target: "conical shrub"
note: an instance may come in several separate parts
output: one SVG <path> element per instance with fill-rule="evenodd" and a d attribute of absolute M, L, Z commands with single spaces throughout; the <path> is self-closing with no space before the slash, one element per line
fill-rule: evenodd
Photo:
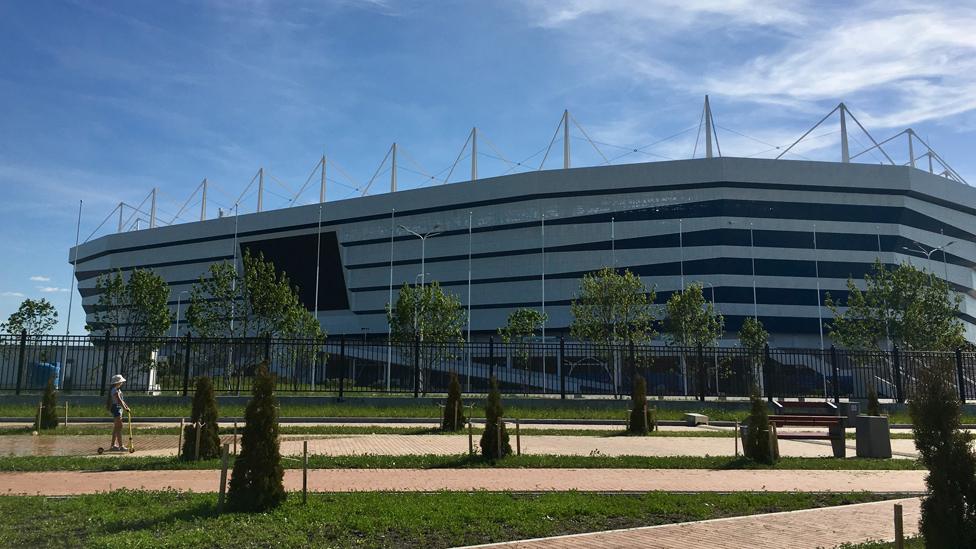
<path fill-rule="evenodd" d="M 456 431 L 462 429 L 466 421 L 463 411 L 463 404 L 461 398 L 461 388 L 457 374 L 451 371 L 448 388 L 448 395 L 444 410 L 444 415 L 442 423 L 443 429 L 447 431 Z"/>
<path fill-rule="evenodd" d="M 925 368 L 919 368 L 915 394 L 908 404 L 913 426 L 913 432 L 921 463 L 929 472 L 926 478 L 927 493 L 922 502 L 919 529 L 927 547 L 976 547 L 976 455 L 971 448 L 973 436 L 961 427 L 961 403 L 954 385 L 952 364 L 936 361 Z"/>
<path fill-rule="evenodd" d="M 747 435 L 743 441 L 745 456 L 757 462 L 767 464 L 774 464 L 776 457 L 773 451 L 767 406 L 759 394 L 758 388 L 754 386 L 751 395 L 751 410 L 747 422 Z"/>
<path fill-rule="evenodd" d="M 509 436 L 503 422 L 503 410 L 501 402 L 501 396 L 496 378 L 492 377 L 490 383 L 490 390 L 486 402 L 486 420 L 485 429 L 480 440 L 480 447 L 483 456 L 493 461 L 513 453 L 509 440 Z"/>
<path fill-rule="evenodd" d="M 35 428 L 39 430 L 51 429 L 56 428 L 59 424 L 57 409 L 57 398 L 54 386 L 54 376 L 52 375 L 48 380 L 45 390 L 42 397 L 41 408 L 38 420 Z"/>
<path fill-rule="evenodd" d="M 632 395 L 632 408 L 630 413 L 629 426 L 629 432 L 637 434 L 647 434 L 651 431 L 655 430 L 656 426 L 655 410 L 648 407 L 646 395 L 646 382 L 642 375 L 636 375 L 634 379 Z"/>
<path fill-rule="evenodd" d="M 228 507 L 236 511 L 259 512 L 277 507 L 287 498 L 283 485 L 283 472 L 278 435 L 277 403 L 274 393 L 274 381 L 263 362 L 258 368 L 254 380 L 253 395 L 245 410 L 245 424 L 241 441 L 241 451 L 234 464 L 228 492 Z"/>
<path fill-rule="evenodd" d="M 201 431 L 199 455 L 200 459 L 212 459 L 220 456 L 220 444 L 218 432 L 218 412 L 212 380 L 208 377 L 198 377 L 196 381 L 191 413 L 190 425 L 184 427 L 183 446 L 181 454 L 182 459 L 188 461 L 193 460 L 196 455 L 196 429 L 198 424 Z"/>

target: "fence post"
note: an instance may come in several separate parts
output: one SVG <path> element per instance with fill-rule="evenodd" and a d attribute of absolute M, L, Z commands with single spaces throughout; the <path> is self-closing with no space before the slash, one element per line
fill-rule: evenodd
<path fill-rule="evenodd" d="M 105 396 L 106 390 L 109 361 L 110 331 L 106 329 L 103 345 L 103 351 L 102 370 L 100 394 L 101 396 Z"/>
<path fill-rule="evenodd" d="M 493 336 L 489 336 L 489 383 L 490 385 L 490 380 L 494 375 L 494 341 Z"/>
<path fill-rule="evenodd" d="M 271 343 L 272 339 L 270 334 L 265 336 L 264 355 L 264 360 L 270 373 L 271 370 L 270 360 L 271 352 Z"/>
<path fill-rule="evenodd" d="M 338 398 L 341 402 L 343 400 L 344 386 L 344 380 L 346 372 L 345 340 L 345 335 L 340 335 L 340 350 L 339 383 L 339 394 Z"/>
<path fill-rule="evenodd" d="M 419 398 L 420 386 L 420 362 L 419 358 L 420 348 L 420 344 L 419 335 L 415 334 L 414 347 L 414 398 Z"/>
<path fill-rule="evenodd" d="M 764 347 L 764 353 L 763 366 L 765 381 L 765 387 L 767 399 L 770 404 L 773 400 L 773 376 L 771 375 L 772 363 L 771 365 L 770 349 L 768 343 Z"/>
<path fill-rule="evenodd" d="M 191 346 L 191 333 L 188 331 L 185 337 L 184 364 L 183 381 L 182 395 L 186 397 L 188 393 L 188 388 L 190 368 Z"/>
<path fill-rule="evenodd" d="M 960 400 L 964 405 L 966 402 L 965 380 L 963 372 L 962 353 L 961 349 L 956 349 L 955 357 L 956 361 L 957 372 Z"/>
<path fill-rule="evenodd" d="M 565 352 L 565 341 L 563 336 L 560 336 L 558 360 L 557 364 L 560 383 L 560 399 L 566 399 L 565 378 L 565 374 L 563 368 L 563 363 Z"/>
<path fill-rule="evenodd" d="M 896 345 L 893 349 L 893 365 L 896 389 L 896 399 L 898 403 L 904 403 L 905 399 L 901 369 L 900 352 Z"/>
<path fill-rule="evenodd" d="M 838 405 L 840 400 L 839 395 L 838 363 L 836 347 L 832 343 L 830 351 L 832 370 L 832 392 L 835 405 Z"/>
<path fill-rule="evenodd" d="M 24 365 L 26 360 L 26 349 L 27 331 L 22 329 L 20 336 L 18 365 L 17 368 L 17 377 L 15 394 L 19 395 L 21 391 Z"/>
<path fill-rule="evenodd" d="M 698 358 L 698 369 L 699 401 L 705 402 L 706 390 L 706 384 L 707 376 L 705 366 L 703 348 L 702 344 L 698 344 L 697 352 Z"/>

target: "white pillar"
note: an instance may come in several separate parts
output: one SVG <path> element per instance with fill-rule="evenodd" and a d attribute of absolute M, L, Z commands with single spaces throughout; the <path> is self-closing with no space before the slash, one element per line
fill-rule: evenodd
<path fill-rule="evenodd" d="M 201 205 L 200 220 L 202 221 L 206 220 L 207 195 L 208 185 L 208 181 L 206 177 L 202 183 L 202 198 Z"/>
<path fill-rule="evenodd" d="M 391 183 L 391 192 L 396 192 L 397 182 L 397 144 L 394 142 L 392 146 Z"/>
<path fill-rule="evenodd" d="M 570 169 L 570 152 L 569 129 L 568 122 L 569 124 L 569 114 L 567 108 L 564 112 L 562 124 L 563 124 L 564 136 L 564 169 Z"/>
<path fill-rule="evenodd" d="M 326 156 L 322 154 L 321 163 L 321 171 L 320 194 L 320 203 L 324 203 L 326 200 Z"/>
<path fill-rule="evenodd" d="M 850 156 L 847 131 L 846 126 L 846 107 L 842 102 L 840 105 L 840 122 L 841 144 L 841 149 L 842 163 L 850 163 Z"/>
<path fill-rule="evenodd" d="M 119 212 L 118 230 L 117 232 L 121 233 L 123 230 L 123 220 L 124 206 L 124 202 L 120 202 L 118 206 Z"/>
<path fill-rule="evenodd" d="M 257 197 L 257 212 L 261 212 L 263 208 L 263 200 L 264 180 L 264 176 L 263 167 L 259 169 L 258 177 L 259 176 L 258 194 Z"/>
<path fill-rule="evenodd" d="M 153 188 L 152 190 L 151 207 L 150 212 L 149 227 L 150 229 L 155 227 L 156 214 L 157 188 Z"/>
<path fill-rule="evenodd" d="M 477 180 L 477 128 L 473 126 L 471 136 L 472 141 L 471 156 L 471 180 L 473 181 Z"/>
<path fill-rule="evenodd" d="M 712 145 L 712 128 L 710 107 L 708 95 L 705 96 L 704 116 L 705 120 L 706 142 L 706 158 L 713 158 Z"/>
<path fill-rule="evenodd" d="M 913 143 L 913 132 L 912 128 L 907 130 L 908 140 L 908 148 L 910 160 L 910 166 L 915 169 L 915 161 Z"/>

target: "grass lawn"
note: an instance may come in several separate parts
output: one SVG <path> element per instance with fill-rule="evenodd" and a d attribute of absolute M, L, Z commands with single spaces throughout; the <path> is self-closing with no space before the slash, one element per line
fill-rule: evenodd
<path fill-rule="evenodd" d="M 624 468 L 647 469 L 713 469 L 852 470 L 921 470 L 921 465 L 916 460 L 852 458 L 848 459 L 784 457 L 773 466 L 762 465 L 744 457 L 717 456 L 711 457 L 685 456 L 663 457 L 590 455 L 584 456 L 522 455 L 508 457 L 496 463 L 493 467 L 512 468 Z M 47 471 L 66 470 L 89 471 L 203 469 L 219 469 L 219 460 L 202 460 L 198 462 L 184 462 L 172 457 L 132 457 L 128 456 L 95 458 L 82 456 L 16 457 L 0 457 L 0 471 Z M 441 468 L 479 468 L 493 466 L 477 455 L 460 454 L 451 456 L 435 455 L 388 456 L 365 455 L 361 456 L 331 456 L 309 455 L 309 467 L 326 469 L 371 468 L 381 469 L 398 468 L 436 469 Z M 281 461 L 284 468 L 301 468 L 299 460 L 288 459 Z"/>
<path fill-rule="evenodd" d="M 390 493 L 312 494 L 306 506 L 293 494 L 280 509 L 260 514 L 215 514 L 215 495 L 123 491 L 68 498 L 0 496 L 0 547 L 182 547 L 425 547 L 442 547 L 648 525 L 875 501 L 882 498 L 866 494 L 745 493 L 729 494 L 672 494 L 656 492 L 637 495 L 607 495 L 572 492 L 539 494 L 473 493 Z"/>

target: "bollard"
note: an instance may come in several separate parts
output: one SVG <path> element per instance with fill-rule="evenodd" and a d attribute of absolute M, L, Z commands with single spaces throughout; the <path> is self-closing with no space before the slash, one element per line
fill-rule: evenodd
<path fill-rule="evenodd" d="M 515 421 L 516 433 L 517 456 L 521 456 L 520 431 L 520 422 L 517 418 Z"/>
<path fill-rule="evenodd" d="M 201 436 L 202 432 L 202 427 L 201 423 L 197 422 L 195 424 L 196 431 L 195 438 L 194 461 L 199 461 Z"/>
<path fill-rule="evenodd" d="M 43 407 L 43 403 L 39 403 L 37 415 L 36 420 L 35 427 L 36 431 L 41 429 L 41 425 L 40 420 L 42 412 Z"/>
<path fill-rule="evenodd" d="M 648 423 L 648 410 L 646 400 L 643 407 L 643 415 L 642 419 L 644 427 L 644 432 L 649 434 L 650 430 L 650 426 Z"/>
<path fill-rule="evenodd" d="M 303 440 L 303 458 L 302 465 L 303 463 L 302 482 L 302 501 L 303 505 L 307 503 L 307 483 L 308 461 L 308 440 Z"/>
<path fill-rule="evenodd" d="M 177 453 L 177 459 L 181 459 L 184 428 L 185 423 L 184 418 L 180 418 L 180 424 L 178 436 Z"/>
<path fill-rule="evenodd" d="M 65 402 L 65 415 L 64 426 L 67 427 L 68 423 L 68 404 L 69 403 Z"/>
<path fill-rule="evenodd" d="M 221 460 L 221 470 L 219 491 L 217 509 L 218 514 L 222 512 L 224 503 L 227 480 L 228 458 L 228 444 L 224 443 L 222 447 Z"/>
<path fill-rule="evenodd" d="M 894 511 L 895 549 L 904 549 L 903 512 L 902 514 L 903 509 L 901 504 L 894 504 Z"/>
<path fill-rule="evenodd" d="M 738 457 L 739 453 L 739 422 L 735 421 L 734 425 L 735 451 L 735 457 Z"/>
<path fill-rule="evenodd" d="M 232 437 L 233 443 L 233 453 L 236 457 L 237 453 L 237 421 L 233 422 L 233 439 Z"/>
<path fill-rule="evenodd" d="M 469 417 L 468 424 L 468 433 L 469 451 L 469 455 L 474 455 L 473 442 L 473 429 L 471 421 Z"/>

